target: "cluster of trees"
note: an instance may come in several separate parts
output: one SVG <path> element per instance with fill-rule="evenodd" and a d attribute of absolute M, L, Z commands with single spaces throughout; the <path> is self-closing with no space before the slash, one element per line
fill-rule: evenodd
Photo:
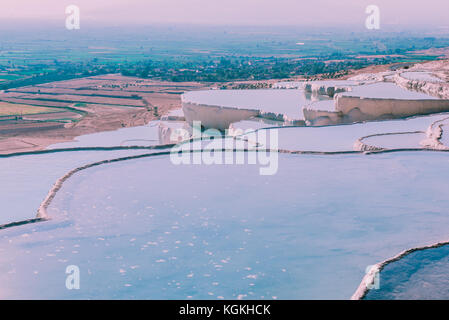
<path fill-rule="evenodd" d="M 121 66 L 121 74 L 129 76 L 135 76 L 145 78 L 154 78 L 176 82 L 187 81 L 212 82 L 224 82 L 238 80 L 256 80 L 281 79 L 301 75 L 307 76 L 325 73 L 331 75 L 336 75 L 345 70 L 352 69 L 358 69 L 374 63 L 389 63 L 384 59 L 379 59 L 375 61 L 364 59 L 344 59 L 337 61 L 329 61 L 325 59 L 297 59 L 277 58 L 273 57 L 269 58 L 254 58 L 242 57 L 240 58 L 222 58 L 215 60 L 209 60 L 192 62 L 166 61 L 148 61 Z"/>
<path fill-rule="evenodd" d="M 82 77 L 119 72 L 117 66 L 100 64 L 96 63 L 92 61 L 84 63 L 62 62 L 58 62 L 55 60 L 52 64 L 46 65 L 30 65 L 22 66 L 22 69 L 27 72 L 27 75 L 15 80 L 0 82 L 0 90 L 3 90 L 17 87 L 41 84 L 55 81 L 59 81 Z"/>
<path fill-rule="evenodd" d="M 331 56 L 306 59 L 294 59 L 274 57 L 224 57 L 213 59 L 189 59 L 172 58 L 164 60 L 149 60 L 137 62 L 111 63 L 101 63 L 94 59 L 87 62 L 63 62 L 55 61 L 47 66 L 28 66 L 30 75 L 23 78 L 0 83 L 0 90 L 16 87 L 69 79 L 111 73 L 120 73 L 126 76 L 134 76 L 144 78 L 152 78 L 169 81 L 182 82 L 187 81 L 210 82 L 226 82 L 238 80 L 254 80 L 283 79 L 301 75 L 306 77 L 324 73 L 328 78 L 337 77 L 350 69 L 358 69 L 374 63 L 380 64 L 393 62 L 391 58 L 373 59 L 362 58 L 358 59 L 335 54 Z"/>

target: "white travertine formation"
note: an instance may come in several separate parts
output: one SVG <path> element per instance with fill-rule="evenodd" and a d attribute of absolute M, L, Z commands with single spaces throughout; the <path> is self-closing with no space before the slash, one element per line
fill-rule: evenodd
<path fill-rule="evenodd" d="M 262 89 L 260 90 L 218 90 L 198 91 L 185 93 L 182 97 L 182 106 L 186 121 L 191 124 L 195 121 L 201 121 L 203 128 L 213 128 L 221 130 L 227 129 L 231 123 L 249 119 L 253 117 L 258 117 L 270 120 L 281 122 L 288 125 L 306 125 L 301 110 L 301 106 L 313 101 L 311 94 L 305 94 L 303 90 L 284 90 Z M 331 101 L 328 96 L 315 97 L 317 100 L 324 99 Z"/>
<path fill-rule="evenodd" d="M 275 84 L 272 88 L 283 89 L 304 89 L 305 92 L 333 97 L 335 93 L 351 91 L 353 86 L 363 85 L 368 81 L 339 80 L 320 80 L 318 81 L 307 81 L 285 82 L 280 82 Z"/>
<path fill-rule="evenodd" d="M 343 123 L 344 116 L 342 112 L 328 111 L 324 111 L 311 109 L 304 107 L 303 109 L 304 117 L 306 120 L 306 124 L 312 126 L 321 126 L 333 124 Z"/>
<path fill-rule="evenodd" d="M 206 128 L 213 128 L 223 130 L 228 129 L 231 123 L 251 118 L 259 115 L 259 111 L 255 110 L 235 108 L 216 106 L 197 104 L 183 101 L 182 105 L 186 121 L 192 126 L 193 121 L 200 121 L 202 126 Z"/>
<path fill-rule="evenodd" d="M 185 117 L 182 109 L 176 109 L 171 111 L 167 114 L 162 116 L 161 119 L 163 121 L 185 121 Z"/>
<path fill-rule="evenodd" d="M 336 93 L 351 91 L 353 86 L 364 84 L 362 82 L 346 80 L 335 80 L 333 81 L 313 81 L 304 83 L 303 87 L 306 92 L 309 92 L 322 95 L 326 95 L 333 98 Z"/>
<path fill-rule="evenodd" d="M 367 83 L 368 82 L 374 83 L 375 82 L 380 82 L 385 81 L 390 77 L 394 76 L 397 73 L 393 71 L 385 71 L 387 72 L 371 73 L 365 73 L 359 74 L 348 79 L 350 81 L 358 81 Z"/>
<path fill-rule="evenodd" d="M 410 91 L 405 88 L 396 85 L 392 83 L 382 82 L 378 82 L 373 84 L 358 86 L 351 91 L 337 94 L 334 98 L 335 104 L 334 111 L 329 110 L 323 111 L 311 110 L 308 108 L 304 108 L 304 117 L 308 125 L 326 125 L 376 120 L 393 119 L 449 111 L 449 100 L 445 99 L 439 99 L 426 93 L 420 93 L 416 91 Z"/>
<path fill-rule="evenodd" d="M 395 83 L 400 86 L 406 89 L 410 89 L 420 91 L 428 94 L 434 96 L 439 97 L 443 99 L 449 99 L 449 84 L 441 81 L 433 81 L 435 82 L 421 80 L 417 80 L 409 79 L 400 74 L 397 74 L 394 79 Z"/>
<path fill-rule="evenodd" d="M 412 100 L 404 99 L 388 99 L 345 96 L 338 96 L 336 99 L 336 111 L 341 111 L 344 115 L 348 115 L 354 111 L 355 121 L 370 120 L 388 118 L 398 118 L 416 115 L 422 115 L 447 111 L 449 111 L 449 100 L 429 99 Z"/>
<path fill-rule="evenodd" d="M 444 82 L 449 76 L 447 69 L 448 61 L 418 65 L 405 71 L 390 71 L 372 74 L 361 74 L 353 77 L 348 80 L 334 80 L 281 82 L 274 84 L 273 88 L 282 89 L 300 89 L 306 98 L 300 102 L 298 97 L 298 109 L 302 110 L 302 114 L 296 114 L 296 107 L 285 108 L 285 104 L 280 95 L 275 94 L 265 95 L 252 94 L 246 98 L 252 101 L 256 98 L 257 103 L 234 101 L 232 105 L 219 99 L 228 99 L 223 95 L 214 94 L 214 99 L 210 100 L 206 97 L 196 98 L 192 96 L 183 97 L 183 108 L 186 121 L 190 123 L 195 120 L 201 121 L 203 126 L 207 128 L 227 129 L 231 123 L 246 120 L 252 117 L 259 117 L 282 122 L 287 125 L 309 125 L 314 126 L 331 125 L 376 120 L 394 119 L 449 111 L 449 83 Z M 266 99 L 271 99 L 269 107 L 264 104 Z M 329 97 L 334 97 L 333 104 Z"/>
<path fill-rule="evenodd" d="M 434 122 L 427 128 L 426 133 L 426 137 L 427 138 L 422 141 L 421 140 L 421 145 L 425 148 L 437 150 L 449 150 L 449 146 L 446 146 L 443 142 L 442 144 L 441 140 L 443 133 L 443 126 L 449 123 L 449 118 L 445 116 L 445 118 L 438 120 Z"/>
<path fill-rule="evenodd" d="M 190 135 L 185 137 L 181 134 L 184 132 L 191 132 L 191 127 L 184 121 L 160 121 L 158 125 L 159 144 L 163 145 L 168 144 L 175 144 L 190 138 Z"/>

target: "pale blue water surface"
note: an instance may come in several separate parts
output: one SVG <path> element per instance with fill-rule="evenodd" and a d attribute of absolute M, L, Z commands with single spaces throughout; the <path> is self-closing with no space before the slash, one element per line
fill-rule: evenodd
<path fill-rule="evenodd" d="M 31 219 L 36 217 L 38 207 L 45 198 L 56 180 L 72 169 L 93 162 L 131 155 L 134 155 L 151 152 L 148 150 L 121 150 L 119 151 L 90 151 L 60 152 L 47 154 L 29 155 L 20 156 L 5 158 L 0 158 L 0 200 L 2 204 L 2 209 L 0 215 L 0 225 L 23 220 Z"/>
<path fill-rule="evenodd" d="M 387 265 L 381 272 L 379 278 L 379 288 L 374 290 L 370 290 L 365 298 L 366 300 L 389 299 L 399 299 L 403 300 L 408 299 L 424 300 L 429 299 L 449 299 L 449 278 L 447 275 L 449 268 L 449 245 L 445 245 L 441 247 L 427 249 L 413 252 L 399 260 Z"/>
<path fill-rule="evenodd" d="M 394 154 L 317 156 L 311 155 L 279 155 L 279 170 L 275 176 L 260 176 L 258 165 L 184 165 L 174 166 L 166 156 L 133 160 L 96 167 L 80 172 L 67 181 L 49 209 L 51 221 L 4 230 L 0 234 L 0 298 L 73 298 L 212 299 L 221 298 L 348 299 L 358 286 L 367 266 L 388 258 L 405 249 L 438 241 L 447 236 L 448 216 L 449 160 L 446 153 L 403 152 Z M 78 265 L 81 271 L 81 290 L 67 290 L 65 286 L 67 265 Z"/>

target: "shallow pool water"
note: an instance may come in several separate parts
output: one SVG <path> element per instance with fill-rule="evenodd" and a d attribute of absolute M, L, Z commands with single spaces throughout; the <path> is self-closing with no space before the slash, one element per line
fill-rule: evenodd
<path fill-rule="evenodd" d="M 449 278 L 446 273 L 449 269 L 449 244 L 441 247 L 427 249 L 413 252 L 399 260 L 389 264 L 381 271 L 380 276 L 379 288 L 375 290 L 370 290 L 364 299 L 369 300 L 375 300 L 379 299 L 386 300 L 398 299 L 402 300 L 409 299 L 419 300 L 434 299 L 449 299 Z"/>
<path fill-rule="evenodd" d="M 368 122 L 336 126 L 316 127 L 285 127 L 273 129 L 262 129 L 267 131 L 267 136 L 270 136 L 269 130 L 278 130 L 278 137 L 279 149 L 283 149 L 295 151 L 323 151 L 327 152 L 346 151 L 352 151 L 355 143 L 357 139 L 374 134 L 407 132 L 416 131 L 426 131 L 429 126 L 437 120 L 446 118 L 448 114 L 440 114 L 436 115 L 426 116 L 397 120 Z M 379 139 L 385 146 L 399 148 L 404 145 L 404 141 L 400 138 L 384 141 L 389 139 L 384 137 Z M 399 141 L 397 145 L 393 142 Z M 408 137 L 401 137 L 405 139 Z"/>
<path fill-rule="evenodd" d="M 2 210 L 0 214 L 0 225 L 22 220 L 31 219 L 36 217 L 38 207 L 45 198 L 48 192 L 57 179 L 73 168 L 97 161 L 150 152 L 147 150 L 126 150 L 124 151 L 84 151 L 21 156 L 5 158 L 0 158 L 0 177 L 1 185 L 0 200 L 2 204 Z"/>
<path fill-rule="evenodd" d="M 173 165 L 166 155 L 105 165 L 79 172 L 65 184 L 49 209 L 52 221 L 5 230 L 0 235 L 0 298 L 89 298 L 196 299 L 239 298 L 270 299 L 274 298 L 303 299 L 349 298 L 358 286 L 368 265 L 384 260 L 407 248 L 435 242 L 446 235 L 449 223 L 447 190 L 449 186 L 449 161 L 446 153 L 407 152 L 398 154 L 313 156 L 309 155 L 279 155 L 279 170 L 275 176 L 259 176 L 259 165 Z M 81 271 L 81 290 L 67 290 L 65 286 L 67 265 L 77 265 Z"/>

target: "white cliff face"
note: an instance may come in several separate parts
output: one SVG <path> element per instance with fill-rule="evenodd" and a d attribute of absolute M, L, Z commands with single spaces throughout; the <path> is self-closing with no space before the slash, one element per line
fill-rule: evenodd
<path fill-rule="evenodd" d="M 199 104 L 189 103 L 183 102 L 183 111 L 187 122 L 192 125 L 194 121 L 200 121 L 202 126 L 205 128 L 212 128 L 222 130 L 229 128 L 230 124 L 236 122 L 260 115 L 258 110 L 253 110 L 233 108 L 216 106 Z"/>

